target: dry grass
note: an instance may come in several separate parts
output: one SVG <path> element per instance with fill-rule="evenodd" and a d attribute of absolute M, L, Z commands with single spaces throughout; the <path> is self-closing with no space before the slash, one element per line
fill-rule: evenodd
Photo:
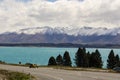
<path fill-rule="evenodd" d="M 0 70 L 0 74 L 2 79 L 5 80 L 31 80 L 29 79 L 33 80 L 34 77 L 28 74 L 17 72 L 13 72 L 5 70 Z"/>
<path fill-rule="evenodd" d="M 116 73 L 116 72 L 110 69 L 106 69 L 96 68 L 83 68 L 73 67 L 69 67 L 59 66 L 55 67 L 57 66 L 52 66 L 52 68 L 57 69 L 69 70 L 74 71 L 84 71 L 97 72 L 104 72 L 109 73 L 107 72 L 112 73 Z"/>

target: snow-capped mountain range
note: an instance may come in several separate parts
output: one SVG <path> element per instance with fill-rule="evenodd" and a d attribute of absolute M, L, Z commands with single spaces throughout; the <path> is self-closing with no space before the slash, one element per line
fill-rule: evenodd
<path fill-rule="evenodd" d="M 120 28 L 109 28 L 111 29 L 105 28 L 95 28 L 89 27 L 75 28 L 71 28 L 67 27 L 63 28 L 64 27 L 60 27 L 52 28 L 47 26 L 45 27 L 41 27 L 27 28 L 18 30 L 14 32 L 7 32 L 0 34 L 0 43 L 75 43 L 79 44 L 83 43 L 94 44 L 92 43 L 99 44 L 97 43 L 102 44 L 120 44 Z"/>
<path fill-rule="evenodd" d="M 120 28 L 111 28 L 113 29 L 103 28 L 99 27 L 99 28 L 86 27 L 78 28 L 72 28 L 66 27 L 64 28 L 58 27 L 52 28 L 47 26 L 45 27 L 41 27 L 29 28 L 21 29 L 15 32 L 17 33 L 21 34 L 20 33 L 30 34 L 34 34 L 39 33 L 44 34 L 48 33 L 46 34 L 65 34 L 77 36 L 78 35 L 85 36 L 98 35 L 98 36 L 103 35 L 115 35 L 120 34 Z"/>

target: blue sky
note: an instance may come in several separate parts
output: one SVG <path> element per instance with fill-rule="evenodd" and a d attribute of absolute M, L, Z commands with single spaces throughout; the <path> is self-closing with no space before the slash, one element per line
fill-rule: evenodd
<path fill-rule="evenodd" d="M 111 28 L 120 27 L 120 0 L 80 0 L 2 0 L 2 2 L 0 2 L 0 32 L 12 31 L 25 28 L 38 27 L 48 26 L 55 27 L 67 27 L 71 28 L 87 26 L 92 27 L 102 27 Z M 23 3 L 20 2 L 22 1 Z"/>

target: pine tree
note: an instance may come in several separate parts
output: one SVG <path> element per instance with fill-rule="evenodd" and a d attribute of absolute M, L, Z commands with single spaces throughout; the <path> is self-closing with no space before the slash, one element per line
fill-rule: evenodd
<path fill-rule="evenodd" d="M 57 65 L 63 65 L 63 59 L 61 55 L 59 54 L 56 58 Z"/>
<path fill-rule="evenodd" d="M 75 55 L 75 60 L 74 58 L 76 66 L 79 67 L 88 67 L 89 66 L 89 62 L 87 61 L 89 61 L 86 53 L 86 49 L 84 47 L 83 49 L 79 48 Z"/>
<path fill-rule="evenodd" d="M 72 62 L 71 63 L 71 58 L 70 58 L 68 50 L 67 52 L 66 50 L 63 56 L 63 65 L 66 66 L 71 66 Z"/>
<path fill-rule="evenodd" d="M 88 56 L 86 52 L 86 48 L 84 46 L 83 51 L 83 66 L 81 67 L 89 67 L 89 61 Z"/>
<path fill-rule="evenodd" d="M 48 63 L 48 66 L 52 66 L 57 65 L 54 57 L 52 56 L 51 56 Z"/>
<path fill-rule="evenodd" d="M 115 67 L 118 67 L 120 62 L 120 59 L 118 53 L 115 57 Z"/>
<path fill-rule="evenodd" d="M 95 52 L 92 52 L 90 58 L 89 63 L 89 67 L 95 67 Z"/>
<path fill-rule="evenodd" d="M 79 48 L 75 55 L 75 60 L 74 58 L 76 66 L 78 67 L 82 67 L 83 65 L 83 50 L 80 48 Z"/>
<path fill-rule="evenodd" d="M 85 47 L 82 49 L 85 54 L 86 52 L 86 48 Z"/>
<path fill-rule="evenodd" d="M 96 57 L 96 67 L 98 68 L 102 68 L 103 64 L 101 55 L 99 51 L 97 50 L 95 51 Z"/>
<path fill-rule="evenodd" d="M 107 68 L 109 69 L 113 69 L 114 68 L 116 63 L 115 58 L 114 52 L 115 51 L 111 50 L 108 56 L 107 63 Z"/>
<path fill-rule="evenodd" d="M 120 67 L 120 60 L 116 65 L 116 67 Z"/>
<path fill-rule="evenodd" d="M 119 57 L 118 53 L 115 57 L 116 63 L 118 63 L 120 58 Z"/>
<path fill-rule="evenodd" d="M 89 67 L 89 61 L 86 51 L 83 53 L 83 66 L 81 67 Z M 84 52 L 84 49 L 83 50 Z"/>
<path fill-rule="evenodd" d="M 89 51 L 87 54 L 88 62 L 88 67 L 90 67 L 90 59 L 91 55 Z"/>
<path fill-rule="evenodd" d="M 101 68 L 102 68 L 103 62 L 102 64 L 102 59 L 99 51 L 97 49 L 94 53 L 93 51 L 90 58 L 89 65 L 90 67 Z"/>

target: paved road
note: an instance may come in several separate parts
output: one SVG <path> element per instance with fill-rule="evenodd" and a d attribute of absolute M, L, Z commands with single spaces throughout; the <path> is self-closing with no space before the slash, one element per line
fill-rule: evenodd
<path fill-rule="evenodd" d="M 18 71 L 26 73 L 30 74 L 29 73 L 36 77 L 37 80 L 120 80 L 120 74 L 118 73 L 111 73 L 97 72 L 81 71 L 73 71 L 63 70 L 48 68 L 38 68 L 34 69 L 36 68 L 31 69 L 27 67 L 14 66 L 8 65 L 1 65 L 0 63 L 0 69 L 12 70 L 13 71 Z"/>

